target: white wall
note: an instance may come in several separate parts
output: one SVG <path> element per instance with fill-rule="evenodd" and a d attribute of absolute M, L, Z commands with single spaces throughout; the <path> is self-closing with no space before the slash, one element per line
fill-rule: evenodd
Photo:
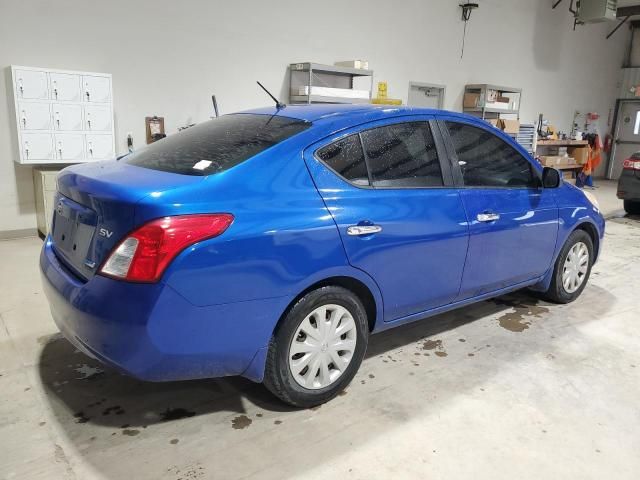
<path fill-rule="evenodd" d="M 211 113 L 210 95 L 216 93 L 222 113 L 264 105 L 270 102 L 254 83 L 257 79 L 286 98 L 287 64 L 306 60 L 323 63 L 356 58 L 368 59 L 377 79 L 389 81 L 389 96 L 406 99 L 409 80 L 447 85 L 446 109 L 460 110 L 465 83 L 495 83 L 524 88 L 521 119 L 532 122 L 541 111 L 559 128 L 569 131 L 574 110 L 599 111 L 605 130 L 609 109 L 613 109 L 616 85 L 628 35 L 626 27 L 608 41 L 604 38 L 611 24 L 586 26 L 572 32 L 572 18 L 563 5 L 553 12 L 550 0 L 481 0 L 468 26 L 465 56 L 460 60 L 462 28 L 458 0 L 325 0 L 321 2 L 238 0 L 230 2 L 207 0 L 112 0 L 99 2 L 34 0 L 22 1 L 0 0 L 0 69 L 12 64 L 113 73 L 117 148 L 124 153 L 127 132 L 131 132 L 138 147 L 144 143 L 144 116 L 164 115 L 168 134 L 184 124 L 206 120 Z M 30 168 L 14 165 L 12 154 L 13 131 L 7 101 L 6 70 L 0 81 L 0 231 L 36 228 Z"/>

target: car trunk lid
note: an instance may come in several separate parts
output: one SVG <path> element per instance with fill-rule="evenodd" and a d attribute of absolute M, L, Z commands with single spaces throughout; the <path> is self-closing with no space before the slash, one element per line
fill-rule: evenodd
<path fill-rule="evenodd" d="M 196 177 L 151 170 L 129 165 L 119 161 L 108 161 L 73 166 L 63 170 L 58 177 L 58 191 L 56 196 L 51 233 L 51 240 L 54 251 L 63 264 L 77 276 L 84 280 L 92 278 L 106 257 L 124 236 L 136 227 L 135 218 L 136 203 L 148 196 L 159 196 L 165 191 L 201 182 L 204 177 Z"/>

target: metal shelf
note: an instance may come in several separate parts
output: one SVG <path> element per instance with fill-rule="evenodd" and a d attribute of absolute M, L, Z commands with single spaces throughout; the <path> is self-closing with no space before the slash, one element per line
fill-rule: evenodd
<path fill-rule="evenodd" d="M 486 114 L 495 115 L 493 118 L 500 118 L 500 115 L 516 115 L 519 120 L 519 113 L 522 100 L 522 88 L 508 87 L 491 84 L 466 84 L 464 94 L 475 94 L 479 95 L 478 101 L 480 106 L 474 107 L 463 107 L 463 112 L 477 115 L 486 120 Z M 488 106 L 486 101 L 489 90 L 497 91 L 500 94 L 513 94 L 518 96 L 513 100 L 518 108 L 505 109 Z"/>
<path fill-rule="evenodd" d="M 331 103 L 354 104 L 367 104 L 371 102 L 371 99 L 367 98 L 357 98 L 339 97 L 316 95 L 290 95 L 290 103 Z"/>
<path fill-rule="evenodd" d="M 289 64 L 289 102 L 293 104 L 298 103 L 354 103 L 359 104 L 370 103 L 373 86 L 373 71 L 340 66 L 326 65 L 310 62 L 302 62 Z M 335 88 L 354 89 L 354 81 L 356 77 L 370 77 L 369 98 L 354 98 L 329 96 L 313 94 L 309 95 L 296 95 L 291 92 L 299 92 L 299 88 L 305 86 L 309 87 L 308 93 L 311 87 L 316 86 Z"/>
<path fill-rule="evenodd" d="M 296 63 L 290 64 L 290 69 L 293 71 L 307 72 L 311 70 L 320 73 L 327 73 L 336 75 L 351 76 L 373 76 L 373 71 L 348 67 L 335 66 L 319 64 L 310 62 L 304 63 Z"/>
<path fill-rule="evenodd" d="M 515 114 L 515 115 L 519 114 L 519 110 L 514 110 L 486 107 L 488 108 L 475 107 L 477 108 L 464 108 L 464 112 L 476 112 L 480 113 L 483 112 L 487 113 L 510 114 Z"/>

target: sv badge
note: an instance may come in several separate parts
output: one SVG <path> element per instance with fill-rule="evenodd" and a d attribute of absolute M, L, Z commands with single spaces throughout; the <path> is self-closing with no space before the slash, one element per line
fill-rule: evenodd
<path fill-rule="evenodd" d="M 100 228 L 99 231 L 99 235 L 104 237 L 109 238 L 113 235 L 113 231 L 110 231 L 104 228 Z"/>

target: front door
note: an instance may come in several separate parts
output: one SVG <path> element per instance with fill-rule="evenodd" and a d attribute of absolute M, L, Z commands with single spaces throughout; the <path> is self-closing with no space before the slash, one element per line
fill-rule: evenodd
<path fill-rule="evenodd" d="M 383 297 L 385 321 L 390 321 L 451 303 L 458 294 L 468 242 L 468 231 L 465 214 L 458 191 L 453 187 L 450 167 L 441 165 L 442 151 L 440 137 L 434 138 L 428 118 L 412 117 L 410 121 L 375 122 L 322 141 L 306 150 L 304 156 L 319 192 L 336 223 L 350 264 L 368 273 L 379 286 Z"/>
<path fill-rule="evenodd" d="M 468 253 L 460 293 L 457 300 L 463 300 L 532 280 L 543 275 L 551 267 L 558 229 L 558 210 L 552 190 L 545 190 L 540 187 L 539 170 L 520 152 L 494 133 L 489 125 L 485 128 L 455 121 L 447 121 L 441 124 L 445 135 L 449 137 L 453 160 L 454 171 L 468 219 L 470 236 Z"/>
<path fill-rule="evenodd" d="M 640 151 L 640 102 L 636 101 L 621 101 L 615 132 L 616 130 L 614 149 L 607 176 L 612 179 L 618 179 L 622 171 L 624 160 L 629 158 L 635 153 Z"/>

